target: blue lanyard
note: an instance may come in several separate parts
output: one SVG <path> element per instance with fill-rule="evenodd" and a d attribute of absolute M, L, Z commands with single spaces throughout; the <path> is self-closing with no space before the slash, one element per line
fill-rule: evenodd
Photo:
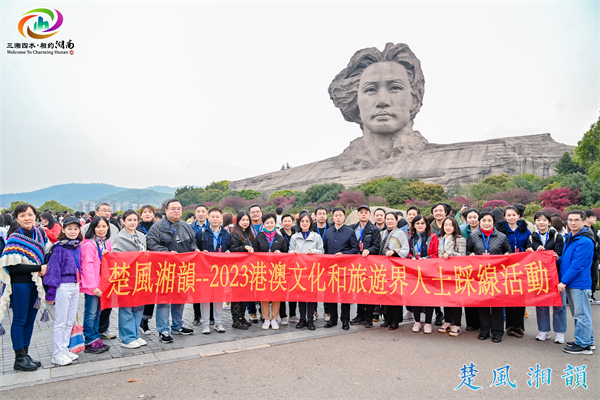
<path fill-rule="evenodd" d="M 290 241 L 284 231 L 282 234 L 282 235 L 288 242 L 288 243 L 291 247 L 291 243 Z"/>
<path fill-rule="evenodd" d="M 438 236 L 439 236 L 439 232 L 438 229 L 437 229 L 433 226 L 432 226 Z"/>
<path fill-rule="evenodd" d="M 142 225 L 140 225 L 143 230 L 147 236 L 148 232 L 144 226 Z"/>
<path fill-rule="evenodd" d="M 167 221 L 171 230 L 173 234 L 176 234 L 176 232 L 172 227 L 172 226 L 171 222 L 167 219 Z"/>
<path fill-rule="evenodd" d="M 273 243 L 276 236 L 277 235 L 274 235 L 272 240 L 270 242 L 267 236 L 265 235 L 266 238 L 268 242 L 269 246 L 269 252 L 271 252 L 271 248 L 272 244 Z"/>
<path fill-rule="evenodd" d="M 71 251 L 75 259 L 76 264 L 77 268 L 77 271 L 81 272 L 79 261 L 79 247 L 74 251 L 72 248 Z"/>
<path fill-rule="evenodd" d="M 363 232 L 364 228 L 361 228 L 360 231 L 360 243 L 364 242 L 363 241 Z"/>
<path fill-rule="evenodd" d="M 218 244 L 218 248 L 221 248 L 222 238 L 222 229 L 218 232 L 220 233 L 219 235 L 215 235 L 215 234 L 212 229 L 213 228 L 209 228 L 209 231 L 213 237 L 217 242 Z"/>
<path fill-rule="evenodd" d="M 258 229 L 254 226 L 256 225 L 251 224 L 252 228 L 253 231 L 255 236 L 257 236 L 263 229 L 263 225 L 262 223 Z"/>
<path fill-rule="evenodd" d="M 545 248 L 545 246 L 548 241 L 549 230 L 548 230 L 545 236 L 545 240 L 542 244 Z M 540 236 L 540 242 L 541 240 L 542 235 L 538 232 L 539 238 Z"/>
<path fill-rule="evenodd" d="M 419 241 L 415 240 L 415 246 L 413 246 L 417 248 L 417 251 L 418 255 L 421 255 L 422 242 L 419 243 Z M 420 237 L 419 238 L 420 240 Z"/>
<path fill-rule="evenodd" d="M 321 233 L 318 226 L 316 225 L 315 225 L 317 232 L 322 238 L 323 242 L 324 240 L 327 227 L 323 228 L 323 232 L 321 235 Z"/>
<path fill-rule="evenodd" d="M 491 236 L 491 232 L 489 237 L 488 235 L 487 242 L 486 240 L 486 235 L 485 235 L 482 230 L 482 237 L 485 248 L 485 252 L 488 253 L 489 253 L 488 248 L 489 250 L 489 243 Z M 493 231 L 492 232 L 493 234 Z"/>
<path fill-rule="evenodd" d="M 36 228 L 32 229 L 33 234 L 33 238 L 31 238 L 35 241 L 39 241 L 37 239 L 37 234 L 35 229 Z M 21 234 L 21 235 L 26 236 L 23 231 L 22 228 L 19 228 L 19 230 Z"/>
<path fill-rule="evenodd" d="M 443 243 L 443 250 L 445 253 L 445 238 L 444 236 Z"/>
<path fill-rule="evenodd" d="M 102 250 L 104 250 L 105 246 L 101 251 L 100 247 L 98 243 L 96 243 L 98 253 L 100 261 L 102 262 Z"/>

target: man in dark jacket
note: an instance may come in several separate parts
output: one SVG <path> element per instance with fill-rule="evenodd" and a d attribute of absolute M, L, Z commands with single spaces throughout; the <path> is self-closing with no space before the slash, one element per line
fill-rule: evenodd
<path fill-rule="evenodd" d="M 371 212 L 368 206 L 362 204 L 357 211 L 359 222 L 350 226 L 354 232 L 359 242 L 359 248 L 363 257 L 370 255 L 378 255 L 380 248 L 380 229 L 370 222 Z M 373 326 L 373 317 L 375 305 L 367 304 L 357 304 L 357 315 L 351 322 L 352 326 L 364 323 L 365 327 L 370 328 Z"/>
<path fill-rule="evenodd" d="M 209 227 L 199 230 L 196 234 L 196 242 L 199 250 L 206 253 L 213 252 L 218 252 L 229 253 L 230 237 L 229 232 L 222 228 L 222 212 L 219 208 L 213 207 L 208 212 Z M 201 311 L 199 315 L 202 319 L 203 329 L 202 334 L 210 334 L 210 317 L 214 315 L 214 329 L 219 333 L 225 333 L 222 323 L 222 319 L 223 301 L 212 303 L 202 303 L 198 304 Z"/>
<path fill-rule="evenodd" d="M 596 229 L 593 225 L 597 222 L 597 217 L 593 210 L 586 210 L 586 215 L 585 226 L 589 228 L 592 231 L 596 244 L 594 251 L 594 257 L 591 269 L 592 284 L 591 291 L 591 295 L 590 304 L 600 304 L 600 300 L 597 300 L 594 295 L 597 287 L 598 283 L 599 272 L 598 267 L 600 260 L 600 239 L 598 235 L 598 231 Z"/>
<path fill-rule="evenodd" d="M 182 204 L 176 199 L 171 199 L 166 202 L 165 209 L 166 217 L 160 220 L 152 226 L 147 236 L 147 242 L 148 250 L 153 251 L 158 251 L 180 253 L 199 251 L 196 243 L 194 231 L 188 224 L 181 220 L 182 212 Z M 183 324 L 183 313 L 185 304 L 158 304 L 156 308 L 156 323 L 160 340 L 164 343 L 172 343 L 173 341 L 171 334 L 189 335 L 193 333 L 192 329 L 186 328 Z M 170 307 L 172 317 L 171 333 L 168 325 L 169 320 L 169 309 Z"/>
<path fill-rule="evenodd" d="M 571 231 L 566 237 L 563 253 L 558 262 L 560 266 L 558 291 L 562 292 L 566 290 L 569 307 L 575 322 L 574 342 L 567 342 L 568 346 L 563 349 L 566 353 L 575 354 L 584 354 L 589 355 L 593 354 L 592 350 L 595 349 L 590 301 L 591 293 L 591 278 L 590 269 L 593 262 L 594 248 L 596 244 L 591 231 L 585 224 L 586 214 L 581 211 L 570 211 L 567 218 L 568 225 Z"/>
<path fill-rule="evenodd" d="M 339 255 L 344 254 L 359 254 L 359 243 L 353 230 L 344 224 L 345 218 L 345 209 L 336 207 L 332 211 L 334 226 L 328 229 L 325 236 L 324 245 L 325 254 Z M 325 328 L 330 328 L 337 325 L 338 317 L 338 303 L 325 303 L 330 313 L 330 320 L 325 324 Z M 350 313 L 350 304 L 341 304 L 341 315 L 342 327 L 345 331 L 349 329 Z"/>

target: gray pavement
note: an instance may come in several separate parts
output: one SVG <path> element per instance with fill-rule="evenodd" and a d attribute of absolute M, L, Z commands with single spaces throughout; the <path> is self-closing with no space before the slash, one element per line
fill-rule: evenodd
<path fill-rule="evenodd" d="M 540 342 L 534 340 L 537 329 L 534 310 L 529 308 L 530 317 L 526 321 L 526 336 L 521 339 L 505 336 L 501 344 L 477 340 L 477 332 L 466 332 L 456 338 L 435 332 L 430 335 L 410 332 L 411 322 L 394 331 L 383 328 L 355 331 L 341 335 L 256 347 L 253 351 L 216 352 L 214 356 L 196 357 L 191 359 L 121 370 L 116 372 L 6 391 L 2 392 L 2 398 L 122 398 L 126 399 L 233 398 L 474 398 L 482 399 L 509 398 L 598 398 L 600 387 L 600 363 L 597 355 L 585 356 L 568 355 L 561 350 L 563 346 L 550 341 Z M 587 365 L 587 388 L 568 388 L 561 376 L 568 363 L 574 366 Z M 543 385 L 538 389 L 527 385 L 529 367 L 535 367 L 536 363 L 545 368 L 552 368 L 550 385 Z M 462 365 L 474 363 L 478 372 L 472 383 L 483 388 L 475 391 L 464 387 L 458 390 L 454 390 L 461 382 L 459 375 Z M 509 378 L 516 386 L 515 390 L 508 386 L 490 386 L 493 380 L 493 370 L 510 364 Z M 592 306 L 596 333 L 600 327 L 600 307 Z M 569 319 L 568 339 L 572 338 L 572 319 Z M 321 329 L 314 332 L 332 330 Z"/>

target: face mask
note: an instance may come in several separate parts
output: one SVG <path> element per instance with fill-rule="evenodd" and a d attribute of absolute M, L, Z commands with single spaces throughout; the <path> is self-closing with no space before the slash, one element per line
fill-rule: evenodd
<path fill-rule="evenodd" d="M 62 222 L 64 218 L 63 217 L 59 217 L 59 221 Z"/>

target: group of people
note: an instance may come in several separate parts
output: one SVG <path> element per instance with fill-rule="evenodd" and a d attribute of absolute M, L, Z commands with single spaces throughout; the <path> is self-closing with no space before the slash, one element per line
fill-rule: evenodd
<path fill-rule="evenodd" d="M 52 363 L 66 366 L 79 357 L 67 348 L 79 305 L 80 293 L 84 293 L 83 333 L 86 353 L 102 353 L 111 347 L 102 340 L 117 337 L 109 328 L 111 309 L 100 309 L 102 257 L 109 252 L 137 251 L 190 252 L 257 252 L 311 254 L 360 254 L 363 258 L 375 255 L 416 259 L 457 257 L 471 255 L 500 255 L 523 251 L 553 250 L 557 265 L 562 306 L 536 307 L 539 334 L 535 338 L 541 341 L 550 339 L 550 309 L 556 343 L 565 343 L 568 304 L 575 322 L 574 342 L 568 342 L 563 351 L 574 354 L 591 354 L 595 347 L 591 316 L 592 292 L 598 283 L 598 235 L 592 224 L 596 222 L 594 213 L 569 211 L 566 225 L 544 211 L 535 213 L 535 225 L 523 219 L 523 208 L 518 205 L 492 210 L 461 209 L 455 217 L 450 204 L 438 203 L 431 206 L 431 215 L 425 217 L 417 207 L 410 207 L 405 215 L 378 208 L 373 212 L 365 205 L 357 208 L 358 223 L 345 225 L 346 210 L 336 206 L 330 212 L 322 206 L 293 216 L 278 208 L 275 214 L 265 213 L 256 203 L 224 222 L 222 209 L 197 205 L 192 224 L 183 221 L 183 206 L 176 198 L 165 202 L 164 217 L 152 205 L 143 206 L 139 212 L 128 210 L 116 221 L 109 204 L 100 202 L 90 217 L 65 215 L 58 223 L 51 212 L 38 213 L 33 205 L 23 204 L 16 207 L 7 230 L 0 235 L 0 282 L 0 322 L 9 304 L 14 314 L 10 331 L 15 355 L 14 369 L 32 372 L 42 365 L 28 354 L 35 318 L 41 308 L 43 321 L 47 321 L 46 303 L 54 305 L 53 352 Z M 414 319 L 413 332 L 433 333 L 433 315 L 439 332 L 455 337 L 461 335 L 463 308 L 459 307 L 407 306 L 404 315 L 402 304 L 380 305 L 358 304 L 356 317 L 350 319 L 350 304 L 324 303 L 325 328 L 334 328 L 340 320 L 342 329 L 348 330 L 351 324 L 362 324 L 369 329 L 384 315 L 383 326 L 395 331 L 404 319 Z M 155 315 L 160 342 L 173 343 L 173 335 L 191 335 L 194 331 L 183 323 L 184 304 L 150 304 L 118 308 L 118 331 L 122 348 L 138 348 L 147 344 L 140 334 L 150 335 L 149 320 Z M 314 330 L 318 315 L 316 302 L 261 301 L 258 310 L 256 302 L 234 302 L 230 304 L 233 329 L 246 330 L 263 319 L 262 329 L 279 329 L 279 323 L 297 322 L 296 328 Z M 466 331 L 479 330 L 478 339 L 500 343 L 504 334 L 523 338 L 525 307 L 465 307 Z M 211 334 L 211 324 L 216 332 L 223 333 L 223 302 L 194 304 L 193 325 L 202 325 L 202 334 Z"/>

